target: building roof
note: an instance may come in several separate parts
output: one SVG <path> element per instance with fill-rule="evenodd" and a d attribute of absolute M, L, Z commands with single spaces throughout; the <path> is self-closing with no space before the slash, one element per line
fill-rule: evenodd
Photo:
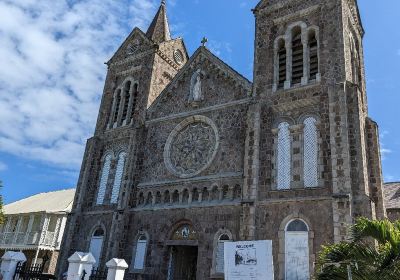
<path fill-rule="evenodd" d="M 4 212 L 6 215 L 19 214 L 34 213 L 43 212 L 50 213 L 69 212 L 71 211 L 75 193 L 75 189 L 67 189 L 69 190 L 64 190 L 38 194 L 15 202 L 4 206 Z"/>
<path fill-rule="evenodd" d="M 166 5 L 164 0 L 163 0 L 159 9 L 157 13 L 149 27 L 146 35 L 154 42 L 158 44 L 162 43 L 163 42 L 171 40 L 171 36 L 169 26 L 166 10 Z"/>
<path fill-rule="evenodd" d="M 395 182 L 391 183 L 388 183 L 384 184 L 384 189 L 385 205 L 387 209 L 400 209 L 400 182 Z"/>

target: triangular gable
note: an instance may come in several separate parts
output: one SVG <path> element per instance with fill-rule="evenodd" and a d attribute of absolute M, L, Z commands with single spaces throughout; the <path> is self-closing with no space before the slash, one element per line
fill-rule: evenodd
<path fill-rule="evenodd" d="M 234 83 L 236 88 L 241 88 L 241 91 L 246 93 L 240 98 L 245 98 L 251 95 L 252 83 L 247 79 L 212 53 L 208 49 L 204 47 L 199 47 L 186 64 L 177 74 L 170 83 L 162 92 L 152 104 L 148 109 L 149 115 L 150 116 L 163 106 L 164 103 L 168 103 L 168 93 L 172 92 L 176 92 L 176 89 L 180 87 L 180 81 L 185 80 L 187 83 L 188 74 L 192 72 L 196 67 L 200 60 L 206 59 L 212 64 L 214 68 L 218 69 L 225 77 L 230 79 Z M 182 98 L 186 98 L 183 95 Z"/>
<path fill-rule="evenodd" d="M 107 63 L 108 64 L 109 64 L 113 63 L 115 59 L 121 55 L 131 42 L 133 42 L 136 38 L 140 38 L 142 42 L 140 46 L 142 48 L 145 44 L 145 46 L 151 48 L 154 44 L 155 43 L 151 41 L 142 30 L 137 27 L 135 27 L 129 35 L 120 46 L 111 58 Z"/>

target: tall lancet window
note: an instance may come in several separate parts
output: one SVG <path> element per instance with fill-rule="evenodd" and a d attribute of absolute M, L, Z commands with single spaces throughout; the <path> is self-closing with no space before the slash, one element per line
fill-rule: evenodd
<path fill-rule="evenodd" d="M 117 203 L 118 201 L 119 194 L 122 181 L 125 164 L 127 154 L 125 152 L 121 152 L 118 157 L 118 162 L 117 164 L 115 177 L 112 191 L 111 202 L 113 204 Z"/>
<path fill-rule="evenodd" d="M 112 158 L 111 154 L 107 154 L 104 160 L 104 162 L 100 179 L 100 181 L 97 198 L 97 205 L 100 205 L 104 203 L 104 199 L 107 186 L 108 179 L 110 171 L 111 164 L 111 160 Z"/>
<path fill-rule="evenodd" d="M 309 70 L 310 80 L 316 80 L 317 76 L 319 72 L 319 65 L 318 50 L 318 46 L 317 35 L 315 30 L 310 30 L 308 41 L 309 55 Z"/>
<path fill-rule="evenodd" d="M 305 187 L 318 187 L 318 134 L 316 124 L 316 118 L 310 117 L 304 120 L 304 183 Z"/>
<path fill-rule="evenodd" d="M 286 122 L 282 122 L 284 123 L 279 124 L 278 128 L 279 130 L 278 134 L 277 149 L 277 189 L 282 190 L 286 189 L 290 189 L 291 177 L 291 137 L 289 128 L 289 124 Z"/>
<path fill-rule="evenodd" d="M 290 222 L 287 226 L 285 233 L 285 280 L 292 280 L 296 279 L 301 280 L 309 280 L 310 276 L 309 261 L 310 263 L 309 254 L 309 230 L 307 225 L 303 221 L 299 220 L 295 220 Z"/>
<path fill-rule="evenodd" d="M 278 78 L 278 88 L 284 88 L 284 84 L 286 80 L 286 75 L 287 67 L 286 69 L 287 58 L 287 54 L 286 49 L 285 42 L 283 39 L 279 41 L 278 46 Z"/>
<path fill-rule="evenodd" d="M 218 238 L 216 251 L 215 254 L 215 269 L 216 273 L 220 273 L 220 274 L 224 273 L 224 246 L 225 242 L 232 242 L 231 238 L 226 234 L 223 234 Z"/>
<path fill-rule="evenodd" d="M 120 109 L 121 98 L 121 94 L 122 94 L 120 89 L 118 90 L 117 91 L 116 96 L 114 102 L 114 111 L 113 122 L 114 124 L 117 123 Z"/>
<path fill-rule="evenodd" d="M 136 245 L 135 250 L 133 257 L 133 266 L 134 270 L 140 270 L 144 269 L 145 266 L 146 254 L 148 242 L 146 235 L 143 234 L 138 237 Z"/>
<path fill-rule="evenodd" d="M 127 118 L 130 101 L 130 98 L 131 82 L 129 81 L 125 83 L 124 90 L 124 104 L 122 114 L 122 122 L 126 121 Z"/>
<path fill-rule="evenodd" d="M 292 35 L 292 85 L 300 84 L 303 76 L 304 58 L 303 56 L 304 52 L 302 41 L 302 31 L 300 26 L 298 26 L 292 29 Z"/>
<path fill-rule="evenodd" d="M 136 82 L 133 86 L 132 95 L 132 99 L 131 114 L 130 119 L 133 119 L 135 112 L 136 106 L 138 95 L 138 88 L 139 86 Z"/>
<path fill-rule="evenodd" d="M 89 248 L 89 252 L 92 253 L 93 257 L 95 258 L 96 262 L 94 265 L 94 267 L 99 267 L 100 263 L 100 259 L 101 257 L 103 244 L 104 238 L 104 230 L 100 227 L 96 229 L 91 238 Z"/>

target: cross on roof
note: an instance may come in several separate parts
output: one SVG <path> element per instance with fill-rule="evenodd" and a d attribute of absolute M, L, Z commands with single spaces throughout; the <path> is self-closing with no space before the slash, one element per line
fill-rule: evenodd
<path fill-rule="evenodd" d="M 209 40 L 205 37 L 204 36 L 201 42 L 203 47 L 205 47 L 205 46 L 208 41 Z"/>

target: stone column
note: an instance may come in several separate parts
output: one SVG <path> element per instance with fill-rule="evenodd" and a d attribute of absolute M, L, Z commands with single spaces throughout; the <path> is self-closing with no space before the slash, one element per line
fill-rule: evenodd
<path fill-rule="evenodd" d="M 18 252 L 8 251 L 2 256 L 1 260 L 2 260 L 0 269 L 1 271 L 1 275 L 3 276 L 2 280 L 11 280 L 15 277 L 14 276 L 18 263 L 25 263 L 27 259 L 26 259 L 25 255 L 21 252 Z"/>
<path fill-rule="evenodd" d="M 304 124 L 294 125 L 289 128 L 291 135 L 291 172 L 292 180 L 290 188 L 295 189 L 304 188 L 303 167 L 303 138 Z"/>
<path fill-rule="evenodd" d="M 125 271 L 128 267 L 128 265 L 125 260 L 121 259 L 114 258 L 107 262 L 106 265 L 108 269 L 107 280 L 123 280 L 124 278 Z"/>
<path fill-rule="evenodd" d="M 254 240 L 256 235 L 255 216 L 256 212 L 255 203 L 258 197 L 259 171 L 259 145 L 260 141 L 261 111 L 261 105 L 256 103 L 250 105 L 247 117 L 247 128 L 245 144 L 244 173 L 242 207 L 240 230 L 240 240 Z"/>
<path fill-rule="evenodd" d="M 96 262 L 96 261 L 91 253 L 75 252 L 68 260 L 69 264 L 68 269 L 68 275 L 67 280 L 81 280 L 83 275 L 84 273 L 85 275 L 84 280 L 89 280 L 93 267 L 93 266 Z"/>

